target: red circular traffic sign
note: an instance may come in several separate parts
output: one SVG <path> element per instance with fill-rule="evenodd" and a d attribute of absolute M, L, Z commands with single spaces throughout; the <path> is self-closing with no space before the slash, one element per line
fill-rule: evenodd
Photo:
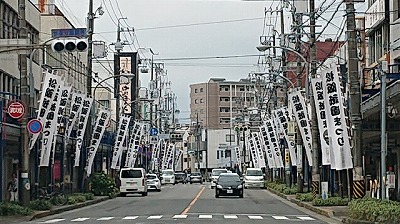
<path fill-rule="evenodd" d="M 41 122 L 37 119 L 34 119 L 30 120 L 27 124 L 28 131 L 32 134 L 36 134 L 42 131 L 43 127 Z"/>
<path fill-rule="evenodd" d="M 8 113 L 12 118 L 17 119 L 21 118 L 24 114 L 25 113 L 25 109 L 23 104 L 19 102 L 13 102 L 9 104 L 8 109 Z"/>

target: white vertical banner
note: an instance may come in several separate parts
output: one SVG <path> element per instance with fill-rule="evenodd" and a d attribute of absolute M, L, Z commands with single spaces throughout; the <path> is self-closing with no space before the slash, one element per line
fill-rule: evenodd
<path fill-rule="evenodd" d="M 256 154 L 257 152 L 258 158 L 259 168 L 265 168 L 266 166 L 264 154 L 263 146 L 261 142 L 261 138 L 259 134 L 259 132 L 254 132 L 252 133 L 252 137 L 253 137 L 256 149 Z"/>
<path fill-rule="evenodd" d="M 284 107 L 274 111 L 274 114 L 277 119 L 277 122 L 280 127 L 281 132 L 284 134 L 284 137 L 288 145 L 289 153 L 291 160 L 292 167 L 297 165 L 296 163 L 297 159 L 296 157 L 295 142 L 294 138 L 289 138 L 288 131 L 288 122 L 289 118 L 288 117 L 288 113 L 286 109 L 286 107 Z"/>
<path fill-rule="evenodd" d="M 73 86 L 68 86 L 62 85 L 61 88 L 61 92 L 60 103 L 58 109 L 58 110 L 57 124 L 60 126 L 63 120 L 63 118 L 66 114 L 66 107 L 70 99 L 71 94 L 70 94 L 72 87 Z"/>
<path fill-rule="evenodd" d="M 154 170 L 158 170 L 158 164 L 160 151 L 163 139 L 159 139 L 161 140 L 158 140 L 156 145 L 154 147 L 153 145 L 152 161 L 152 169 Z"/>
<path fill-rule="evenodd" d="M 162 167 L 163 171 L 164 170 L 169 168 L 170 161 L 172 163 L 173 154 L 173 150 L 175 150 L 175 148 L 174 144 L 170 143 L 167 146 L 166 150 L 166 154 L 164 156 Z"/>
<path fill-rule="evenodd" d="M 59 76 L 54 75 L 46 71 L 45 72 L 45 76 L 44 80 L 42 84 L 41 94 L 41 98 L 39 102 L 39 108 L 37 118 L 42 124 L 44 127 L 44 122 L 48 112 L 49 112 L 50 106 L 58 87 L 61 80 Z M 30 138 L 29 147 L 30 151 L 33 148 L 40 134 L 41 133 L 36 133 L 38 134 L 32 134 Z"/>
<path fill-rule="evenodd" d="M 236 162 L 239 166 L 240 168 L 241 166 L 241 162 L 240 149 L 237 145 L 235 148 L 234 146 L 234 150 L 236 157 Z"/>
<path fill-rule="evenodd" d="M 107 125 L 110 119 L 111 115 L 110 111 L 104 110 L 105 109 L 100 109 L 93 131 L 91 139 L 89 144 L 87 157 L 86 166 L 85 168 L 87 177 L 91 175 L 92 171 L 92 167 L 95 156 L 100 143 Z"/>
<path fill-rule="evenodd" d="M 126 157 L 125 164 L 126 167 L 131 167 L 133 168 L 135 164 L 137 158 L 140 145 L 140 141 L 143 134 L 142 129 L 143 131 L 144 125 L 140 123 L 135 121 L 132 129 Z"/>
<path fill-rule="evenodd" d="M 164 166 L 164 161 L 166 154 L 167 148 L 167 144 L 165 141 L 164 144 L 161 144 L 160 147 L 159 161 L 158 164 L 160 165 L 158 165 L 161 169 L 165 169 L 163 168 Z"/>
<path fill-rule="evenodd" d="M 319 133 L 321 145 L 321 149 L 322 165 L 331 165 L 330 158 L 329 138 L 328 133 L 328 129 L 326 111 L 327 113 L 325 102 L 325 96 L 323 84 L 322 79 L 318 78 L 312 78 L 311 81 L 314 98 L 315 105 L 318 122 Z"/>
<path fill-rule="evenodd" d="M 255 140 L 253 136 L 253 133 L 250 133 L 250 136 L 248 138 L 248 144 L 251 156 L 251 160 L 253 163 L 253 167 L 256 168 L 260 168 L 260 162 L 259 155 L 257 151 Z"/>
<path fill-rule="evenodd" d="M 312 141 L 311 130 L 309 121 L 310 121 L 307 111 L 307 109 L 305 106 L 305 101 L 303 96 L 299 90 L 297 91 L 291 92 L 289 95 L 289 100 L 291 103 L 293 107 L 293 111 L 295 115 L 296 120 L 301 133 L 303 142 L 305 149 L 308 162 L 309 166 L 312 166 Z"/>
<path fill-rule="evenodd" d="M 337 65 L 331 65 L 334 67 L 326 71 L 322 72 L 321 76 L 323 81 L 323 86 L 325 86 L 326 94 L 325 102 L 327 109 L 327 113 L 328 135 L 331 139 L 330 143 L 332 156 L 331 157 L 332 169 L 340 170 L 353 168 L 353 166 L 349 136 L 348 127 L 346 121 L 345 109 L 343 103 L 343 99 L 341 91 L 341 83 L 339 79 L 339 74 Z"/>
<path fill-rule="evenodd" d="M 174 161 L 175 166 L 175 168 L 178 164 L 180 160 L 183 153 L 183 150 L 179 149 L 178 151 L 177 149 L 177 152 L 175 156 L 175 163 Z"/>
<path fill-rule="evenodd" d="M 59 107 L 61 94 L 60 89 L 61 89 L 60 85 L 63 85 L 60 77 L 57 78 L 58 85 L 56 89 L 55 93 L 49 107 L 46 115 L 43 121 L 44 121 L 43 129 L 42 134 L 43 132 L 42 139 L 42 144 L 40 156 L 40 161 L 39 166 L 48 166 L 50 158 L 53 140 L 57 140 L 53 138 L 55 131 L 56 133 L 57 127 L 57 123 L 58 113 L 57 108 Z"/>
<path fill-rule="evenodd" d="M 122 154 L 122 148 L 123 144 L 128 132 L 129 124 L 130 120 L 130 116 L 122 115 L 121 114 L 119 121 L 117 133 L 114 145 L 112 161 L 111 166 L 112 169 L 115 169 L 118 162 L 119 158 Z"/>
<path fill-rule="evenodd" d="M 72 93 L 71 101 L 71 105 L 70 112 L 68 117 L 68 121 L 66 126 L 67 134 L 67 138 L 69 138 L 70 137 L 74 126 L 78 117 L 81 112 L 83 104 L 83 99 L 86 97 L 82 94 L 76 93 Z"/>
<path fill-rule="evenodd" d="M 74 167 L 79 166 L 80 158 L 80 151 L 83 144 L 83 141 L 86 129 L 88 119 L 90 115 L 90 111 L 92 106 L 93 100 L 93 98 L 89 97 L 85 97 L 79 116 L 78 124 L 76 141 L 75 158 L 75 162 Z"/>
<path fill-rule="evenodd" d="M 269 168 L 277 168 L 274 157 L 273 152 L 268 135 L 268 133 L 266 125 L 264 125 L 259 128 L 260 130 L 261 139 L 263 143 L 266 154 L 268 165 Z"/>
<path fill-rule="evenodd" d="M 268 119 L 265 123 L 266 128 L 268 135 L 268 139 L 270 143 L 270 145 L 272 149 L 273 155 L 275 162 L 276 168 L 283 168 L 284 166 L 282 158 L 282 154 L 279 147 L 279 143 L 277 138 L 275 137 L 277 136 L 274 128 L 274 124 L 272 119 Z"/>

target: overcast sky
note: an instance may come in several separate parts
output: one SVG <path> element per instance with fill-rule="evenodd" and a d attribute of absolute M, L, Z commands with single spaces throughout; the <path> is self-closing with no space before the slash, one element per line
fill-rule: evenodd
<path fill-rule="evenodd" d="M 134 27 L 137 38 L 133 38 L 132 32 L 122 35 L 122 40 L 134 41 L 133 47 L 125 46 L 124 51 L 134 51 L 138 48 L 150 47 L 158 55 L 154 56 L 155 62 L 165 62 L 165 68 L 168 72 L 169 79 L 172 83 L 172 90 L 178 95 L 178 107 L 181 111 L 180 118 L 189 118 L 189 85 L 193 83 L 206 82 L 212 77 L 223 77 L 229 80 L 236 80 L 247 77 L 251 71 L 255 71 L 258 57 L 245 57 L 224 59 L 160 61 L 160 59 L 219 56 L 244 55 L 257 55 L 258 51 L 254 48 L 259 44 L 259 36 L 263 35 L 264 21 L 264 8 L 276 9 L 279 1 L 250 1 L 228 0 L 212 1 L 206 0 L 94 0 L 96 10 L 102 4 L 105 14 L 95 20 L 95 40 L 104 40 L 109 44 L 116 41 L 116 18 L 127 17 L 126 23 L 122 22 L 123 27 Z M 55 0 L 58 6 L 76 27 L 85 27 L 88 8 L 88 0 Z M 280 23 L 276 13 L 268 13 L 265 18 L 266 23 L 275 25 L 280 32 Z M 329 20 L 337 5 L 331 4 L 333 0 L 326 0 L 323 8 L 329 7 L 324 17 Z M 335 26 L 329 26 L 322 38 L 330 37 L 334 38 L 338 30 Z M 343 6 L 332 21 L 339 27 L 343 16 Z M 287 12 L 285 17 L 286 29 L 289 33 L 291 17 Z M 142 86 L 146 86 L 149 79 L 148 74 L 141 75 Z M 104 77 L 109 76 L 103 71 L 98 71 Z M 147 57 L 151 57 L 149 53 L 143 52 Z M 319 24 L 325 25 L 324 19 Z M 264 30 L 264 34 L 268 34 L 268 30 Z M 317 1 L 317 6 L 323 1 Z M 108 55 L 111 59 L 112 52 Z M 189 120 L 181 120 L 185 123 Z"/>

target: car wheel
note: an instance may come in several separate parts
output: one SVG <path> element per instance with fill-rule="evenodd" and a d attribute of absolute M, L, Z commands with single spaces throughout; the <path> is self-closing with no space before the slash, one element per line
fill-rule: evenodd
<path fill-rule="evenodd" d="M 125 193 L 120 193 L 121 198 L 122 197 L 126 197 L 127 194 Z"/>
<path fill-rule="evenodd" d="M 211 190 L 212 189 L 215 187 L 211 186 Z"/>
<path fill-rule="evenodd" d="M 243 198 L 243 196 L 244 198 L 243 193 L 239 195 L 239 198 Z"/>
<path fill-rule="evenodd" d="M 156 192 L 161 192 L 161 188 L 156 190 L 158 191 Z"/>
<path fill-rule="evenodd" d="M 142 196 L 147 196 L 148 194 L 148 192 L 144 192 L 143 191 Z"/>
<path fill-rule="evenodd" d="M 215 198 L 219 198 L 219 194 L 215 194 Z"/>
<path fill-rule="evenodd" d="M 192 184 L 192 182 L 189 183 Z"/>

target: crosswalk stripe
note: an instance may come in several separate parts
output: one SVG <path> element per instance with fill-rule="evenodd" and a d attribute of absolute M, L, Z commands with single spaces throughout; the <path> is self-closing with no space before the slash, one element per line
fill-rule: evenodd
<path fill-rule="evenodd" d="M 138 216 L 127 216 L 122 219 L 124 220 L 134 220 L 138 218 Z"/>
<path fill-rule="evenodd" d="M 73 220 L 70 221 L 75 222 L 80 222 L 85 221 L 91 219 L 89 218 L 77 218 Z"/>
<path fill-rule="evenodd" d="M 297 218 L 302 220 L 309 221 L 315 220 L 316 219 L 306 216 L 307 217 L 302 216 L 298 216 Z"/>
<path fill-rule="evenodd" d="M 147 218 L 148 220 L 153 219 L 161 219 L 162 217 L 162 215 L 153 215 L 155 216 L 150 216 Z"/>
<path fill-rule="evenodd" d="M 287 220 L 290 219 L 284 216 L 271 216 L 275 219 L 280 220 Z"/>
<path fill-rule="evenodd" d="M 98 218 L 97 221 L 108 221 L 114 219 L 114 217 L 101 217 L 103 218 Z"/>
<path fill-rule="evenodd" d="M 199 217 L 197 218 L 202 219 L 212 219 L 213 216 L 211 215 L 199 215 Z"/>
<path fill-rule="evenodd" d="M 255 216 L 249 215 L 248 218 L 251 219 L 257 220 L 261 220 L 264 218 L 261 216 Z"/>
<path fill-rule="evenodd" d="M 224 215 L 224 218 L 227 219 L 236 219 L 239 217 L 235 215 Z"/>
<path fill-rule="evenodd" d="M 64 219 L 51 219 L 53 220 L 48 220 L 44 222 L 40 222 L 43 223 L 55 223 L 60 222 L 66 220 Z"/>
<path fill-rule="evenodd" d="M 186 219 L 187 217 L 187 215 L 175 215 L 174 214 L 173 219 Z"/>

